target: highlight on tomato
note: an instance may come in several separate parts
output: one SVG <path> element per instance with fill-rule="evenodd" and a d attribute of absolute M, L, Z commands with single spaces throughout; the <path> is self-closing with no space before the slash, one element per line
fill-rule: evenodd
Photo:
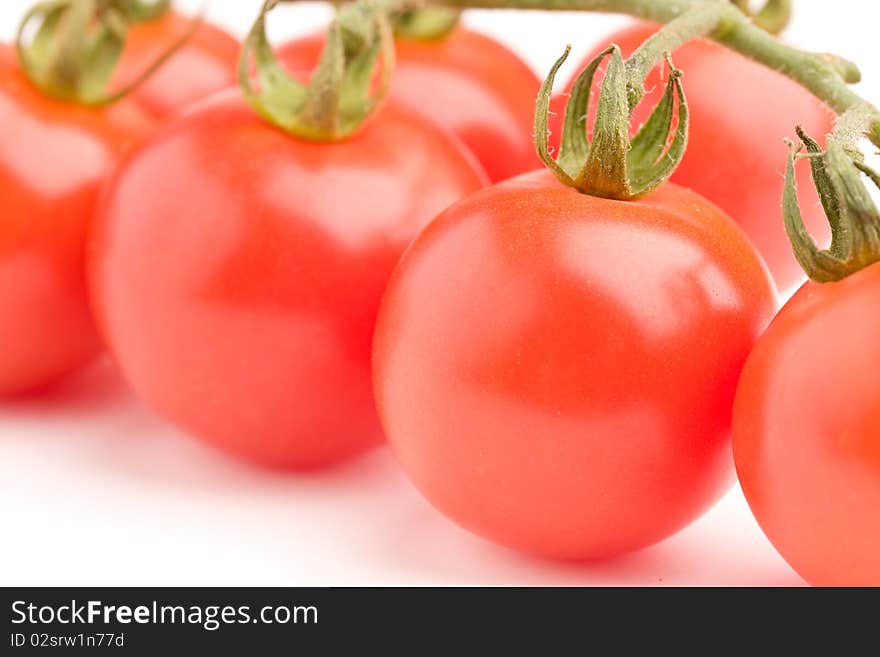
<path fill-rule="evenodd" d="M 371 388 L 371 339 L 380 299 L 394 265 L 415 234 L 444 207 L 487 184 L 485 174 L 459 141 L 420 115 L 392 102 L 378 107 L 382 92 L 371 88 L 369 69 L 345 77 L 342 88 L 327 89 L 327 72 L 383 57 L 393 44 L 382 14 L 376 14 L 371 33 L 345 34 L 348 8 L 342 8 L 332 26 L 328 52 L 307 86 L 279 76 L 265 36 L 265 17 L 262 13 L 249 38 L 243 62 L 245 100 L 237 88 L 213 98 L 166 127 L 136 151 L 121 168 L 104 197 L 90 251 L 91 287 L 95 310 L 113 356 L 133 389 L 169 421 L 210 443 L 249 461 L 278 468 L 306 468 L 338 462 L 382 441 Z M 252 87 L 247 72 L 255 52 L 259 89 Z"/>
<path fill-rule="evenodd" d="M 538 168 L 540 163 L 536 156 L 531 134 L 536 96 L 541 83 L 529 66 L 504 45 L 484 35 L 449 21 L 449 13 L 442 10 L 421 10 L 399 18 L 394 77 L 389 97 L 411 109 L 424 113 L 437 123 L 457 135 L 476 156 L 494 182 Z M 279 48 L 279 56 L 287 68 L 295 74 L 313 70 L 326 38 L 322 31 L 292 41 Z M 423 23 L 435 19 L 426 25 L 408 23 L 408 16 Z M 440 32 L 436 33 L 438 19 Z"/>
<path fill-rule="evenodd" d="M 782 223 L 778 221 L 779 203 L 783 190 L 782 167 L 777 146 L 790 134 L 794 117 L 809 133 L 824 135 L 832 130 L 835 118 L 833 113 L 806 90 L 784 75 L 714 42 L 698 38 L 673 52 L 676 67 L 683 71 L 688 87 L 688 104 L 692 118 L 687 152 L 670 180 L 702 195 L 719 206 L 741 226 L 767 262 L 779 290 L 785 292 L 803 281 L 804 275 L 793 255 Z M 805 171 L 799 175 L 804 194 L 804 223 L 821 243 L 828 239 L 828 228 L 815 192 L 809 184 L 809 174 Z M 627 57 L 659 28 L 650 23 L 636 23 L 606 37 L 602 43 L 616 43 Z M 663 92 L 665 70 L 658 66 L 646 80 L 646 101 L 657 102 Z M 633 126 L 638 127 L 647 117 L 646 103 L 635 110 Z M 583 62 L 589 62 L 603 47 L 598 47 Z M 558 135 L 558 121 L 550 132 Z M 565 89 L 571 90 L 573 79 Z"/>
<path fill-rule="evenodd" d="M 734 450 L 738 474 L 747 499 L 764 532 L 786 560 L 809 584 L 831 586 L 880 586 L 880 404 L 880 380 L 878 376 L 880 317 L 876 300 L 880 291 L 880 214 L 859 178 L 864 173 L 877 182 L 880 176 L 851 155 L 837 139 L 829 138 L 824 153 L 816 142 L 801 131 L 800 137 L 831 222 L 833 239 L 829 250 L 820 252 L 806 232 L 797 201 L 794 148 L 787 168 L 785 205 L 786 223 L 798 256 L 810 278 L 787 303 L 758 342 L 743 371 L 736 398 L 734 418 Z"/>
<path fill-rule="evenodd" d="M 23 21 L 22 30 L 35 23 L 37 39 L 51 39 L 65 46 L 50 50 L 22 38 L 19 52 L 0 44 L 0 306 L 5 310 L 0 317 L 0 395 L 18 394 L 50 386 L 93 359 L 102 350 L 87 300 L 85 280 L 85 243 L 100 188 L 122 158 L 137 142 L 153 131 L 159 118 L 180 103 L 227 84 L 234 74 L 234 40 L 203 24 L 191 33 L 189 21 L 172 12 L 163 17 L 141 16 L 147 22 L 133 26 L 120 67 L 106 66 L 122 42 L 111 37 L 101 16 L 83 15 L 86 3 L 38 3 Z M 163 58 L 163 52 L 174 55 L 163 62 L 168 68 L 115 102 L 111 75 L 118 75 L 123 87 Z M 85 19 L 92 29 L 79 34 L 76 24 Z M 129 2 L 120 4 L 133 12 L 141 5 Z M 174 51 L 175 40 L 188 39 L 186 44 Z M 107 3 L 106 12 L 114 11 L 113 3 Z M 160 12 L 162 2 L 150 8 Z"/>
<path fill-rule="evenodd" d="M 620 50 L 612 46 L 591 63 L 580 76 L 567 108 L 560 157 L 554 161 L 543 138 L 538 145 L 549 170 L 529 173 L 479 191 L 447 209 L 418 236 L 393 274 L 381 307 L 374 342 L 374 382 L 381 423 L 403 469 L 431 503 L 457 523 L 490 540 L 534 554 L 569 559 L 602 558 L 647 546 L 682 528 L 711 506 L 734 481 L 730 444 L 732 401 L 741 366 L 774 312 L 776 295 L 766 267 L 740 228 L 716 206 L 690 190 L 664 182 L 684 150 L 688 119 L 678 71 L 671 75 L 659 104 L 636 137 L 627 140 L 626 73 Z M 580 125 L 599 61 L 608 59 L 592 144 Z M 559 60 L 543 88 L 534 133 L 546 136 L 549 95 Z"/>

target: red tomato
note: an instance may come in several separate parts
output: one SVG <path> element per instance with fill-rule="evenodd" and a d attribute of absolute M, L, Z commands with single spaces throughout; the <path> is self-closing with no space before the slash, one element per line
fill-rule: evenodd
<path fill-rule="evenodd" d="M 789 564 L 811 584 L 840 586 L 861 585 L 880 586 L 880 416 L 880 378 L 876 375 L 879 357 L 880 311 L 876 305 L 880 288 L 880 265 L 875 264 L 837 283 L 806 283 L 779 313 L 747 361 L 737 393 L 734 416 L 734 448 L 738 474 L 747 499 L 764 531 Z"/>
<path fill-rule="evenodd" d="M 456 134 L 470 149 L 484 166 L 493 182 L 540 167 L 532 140 L 535 105 L 540 83 L 533 71 L 505 46 L 481 34 L 457 27 L 447 38 L 427 42 L 398 40 L 396 64 L 390 97 L 431 117 L 435 122 Z M 295 40 L 279 49 L 279 56 L 292 72 L 305 75 L 315 67 L 325 39 L 323 32 Z"/>
<path fill-rule="evenodd" d="M 793 136 L 795 124 L 803 125 L 808 134 L 825 135 L 833 129 L 834 115 L 807 91 L 786 77 L 716 43 L 698 39 L 675 51 L 673 57 L 675 65 L 684 72 L 683 80 L 691 115 L 688 149 L 671 181 L 696 191 L 718 205 L 740 224 L 767 262 L 780 289 L 787 290 L 803 281 L 805 275 L 794 258 L 780 210 L 786 154 L 783 138 Z M 828 226 L 806 166 L 799 170 L 798 187 L 803 190 L 803 215 L 806 226 L 820 242 L 829 238 Z M 583 64 L 581 68 L 611 42 L 618 44 L 627 57 L 658 28 L 649 24 L 636 24 L 609 36 Z M 634 114 L 633 128 L 642 125 L 665 89 L 659 68 L 649 76 L 646 87 L 650 92 Z M 558 134 L 561 114 L 557 115 L 554 133 Z"/>
<path fill-rule="evenodd" d="M 112 351 L 132 387 L 171 421 L 216 445 L 263 464 L 282 467 L 314 467 L 349 456 L 382 440 L 370 384 L 370 344 L 380 297 L 396 261 L 419 229 L 442 209 L 485 183 L 484 173 L 457 141 L 419 116 L 391 104 L 384 107 L 354 138 L 336 143 L 315 143 L 293 138 L 258 118 L 234 91 L 209 101 L 164 129 L 128 160 L 106 194 L 91 253 L 94 305 Z"/>
<path fill-rule="evenodd" d="M 740 367 L 774 311 L 774 290 L 764 265 L 741 231 L 717 208 L 691 191 L 668 184 L 640 201 L 626 202 L 593 198 L 561 185 L 546 171 L 538 171 L 497 184 L 454 205 L 428 226 L 406 253 L 391 280 L 379 315 L 374 346 L 374 378 L 378 408 L 386 434 L 406 472 L 434 505 L 463 526 L 494 541 L 541 555 L 576 559 L 605 557 L 651 544 L 685 526 L 715 501 L 733 481 L 730 435 L 731 406 Z"/>
<path fill-rule="evenodd" d="M 131 96 L 156 118 L 165 118 L 184 106 L 235 83 L 237 62 L 242 46 L 235 38 L 212 24 L 202 23 L 183 47 L 143 84 Z M 114 76 L 113 87 L 117 88 L 133 80 L 162 55 L 174 42 L 191 29 L 191 18 L 172 11 L 158 19 L 136 25 L 129 31 L 124 52 Z"/>
<path fill-rule="evenodd" d="M 101 183 L 116 166 L 122 154 L 139 138 L 152 128 L 152 121 L 134 105 L 126 101 L 105 110 L 87 109 L 51 100 L 35 90 L 22 74 L 12 49 L 0 45 L 0 309 L 0 394 L 20 393 L 47 385 L 92 359 L 100 349 L 88 307 L 85 287 L 84 254 L 86 233 Z"/>

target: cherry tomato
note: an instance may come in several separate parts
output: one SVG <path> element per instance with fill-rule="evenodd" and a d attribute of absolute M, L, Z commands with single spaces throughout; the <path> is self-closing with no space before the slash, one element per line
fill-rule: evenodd
<path fill-rule="evenodd" d="M 389 96 L 411 108 L 426 113 L 437 123 L 455 133 L 470 149 L 484 166 L 493 182 L 540 167 L 532 140 L 535 105 L 540 83 L 534 72 L 505 46 L 481 34 L 459 27 L 445 38 L 435 41 L 398 40 L 394 77 Z M 293 73 L 309 73 L 316 64 L 324 42 L 324 34 L 315 34 L 288 43 L 279 49 L 279 56 Z"/>
<path fill-rule="evenodd" d="M 100 348 L 88 306 L 85 287 L 84 256 L 86 234 L 101 184 L 133 143 L 153 128 L 153 121 L 134 104 L 125 102 L 104 110 L 93 110 L 54 101 L 37 92 L 21 72 L 12 48 L 0 45 L 0 309 L 0 394 L 21 393 L 50 384 L 92 359 Z"/>
<path fill-rule="evenodd" d="M 673 52 L 674 65 L 684 72 L 683 80 L 691 115 L 688 148 L 683 160 L 672 178 L 673 182 L 694 190 L 718 205 L 740 224 L 766 261 L 780 290 L 788 290 L 804 281 L 804 274 L 793 256 L 780 211 L 786 151 L 782 139 L 793 135 L 795 124 L 801 124 L 809 134 L 825 135 L 833 129 L 834 115 L 808 92 L 790 79 L 716 43 L 698 39 Z M 805 224 L 820 242 L 829 238 L 827 222 L 809 175 L 808 166 L 799 172 L 798 186 L 804 190 L 803 212 Z M 630 54 L 656 30 L 656 26 L 638 23 L 611 35 L 585 61 L 581 68 L 611 42 L 619 44 L 625 56 Z M 665 89 L 658 67 L 645 83 L 649 93 L 636 111 L 633 122 L 634 129 L 644 122 Z M 559 125 L 552 132 L 559 134 Z"/>
<path fill-rule="evenodd" d="M 137 151 L 126 163 L 106 194 L 91 251 L 91 280 L 95 307 L 113 354 L 133 389 L 171 421 L 212 443 L 253 461 L 277 467 L 308 467 L 326 464 L 356 453 L 382 440 L 370 384 L 370 344 L 381 294 L 396 261 L 419 229 L 448 204 L 485 184 L 485 175 L 461 143 L 423 118 L 393 104 L 387 105 L 353 138 L 337 143 L 316 143 L 293 138 L 259 119 L 234 90 L 188 112 Z"/>
<path fill-rule="evenodd" d="M 880 358 L 880 314 L 876 302 L 880 289 L 880 265 L 875 264 L 841 281 L 824 284 L 807 282 L 778 314 L 747 361 L 737 393 L 734 417 L 734 449 L 737 469 L 745 495 L 763 530 L 790 565 L 811 584 L 840 586 L 861 585 L 880 586 L 880 390 L 876 364 Z"/>
<path fill-rule="evenodd" d="M 428 226 L 406 253 L 392 277 L 379 316 L 374 345 L 374 378 L 378 408 L 386 434 L 405 471 L 434 505 L 463 526 L 494 541 L 540 555 L 577 559 L 605 557 L 651 544 L 685 526 L 716 500 L 733 481 L 730 435 L 731 407 L 740 367 L 774 311 L 774 289 L 764 264 L 738 227 L 711 203 L 683 188 L 667 184 L 639 202 L 622 202 L 591 197 L 559 184 L 548 171 L 538 171 L 495 185 L 454 205 Z"/>
<path fill-rule="evenodd" d="M 210 23 L 203 22 L 184 45 L 131 95 L 143 108 L 158 118 L 166 118 L 184 106 L 235 83 L 237 62 L 241 45 L 234 37 Z M 111 85 L 117 88 L 133 80 L 161 56 L 167 49 L 192 28 L 192 18 L 171 11 L 160 18 L 133 26 L 127 36 L 125 49 Z"/>

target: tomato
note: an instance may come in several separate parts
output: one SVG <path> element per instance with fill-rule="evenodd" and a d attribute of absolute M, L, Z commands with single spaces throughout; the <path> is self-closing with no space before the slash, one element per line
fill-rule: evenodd
<path fill-rule="evenodd" d="M 425 113 L 437 123 L 455 133 L 478 158 L 493 182 L 540 167 L 532 140 L 535 105 L 540 83 L 533 71 L 505 46 L 481 34 L 459 27 L 444 39 L 433 41 L 415 41 L 398 39 L 394 77 L 389 96 L 411 108 Z M 323 33 L 300 38 L 281 47 L 278 56 L 292 72 L 304 74 L 311 71 L 317 63 L 325 38 Z"/>
<path fill-rule="evenodd" d="M 878 376 L 880 317 L 876 302 L 880 289 L 880 265 L 875 264 L 835 283 L 806 283 L 779 313 L 747 361 L 737 393 L 734 418 L 734 448 L 737 469 L 745 495 L 761 527 L 785 559 L 807 581 L 816 585 L 880 585 L 880 380 Z"/>
<path fill-rule="evenodd" d="M 0 394 L 15 394 L 50 385 L 89 361 L 101 350 L 87 302 L 84 267 L 85 239 L 101 185 L 116 167 L 122 155 L 154 129 L 157 119 L 166 117 L 186 103 L 233 83 L 239 46 L 231 36 L 206 23 L 197 30 L 188 43 L 152 77 L 127 98 L 108 109 L 97 110 L 54 101 L 37 91 L 23 76 L 12 48 L 0 45 L 0 307 L 6 309 L 0 319 Z M 116 88 L 134 79 L 190 26 L 190 19 L 172 12 L 162 18 L 132 27 L 113 84 Z"/>
<path fill-rule="evenodd" d="M 711 203 L 683 188 L 668 184 L 636 203 L 598 199 L 563 186 L 546 171 L 536 171 L 480 191 L 448 209 L 415 240 L 392 277 L 379 316 L 374 345 L 374 379 L 378 408 L 387 436 L 405 471 L 429 500 L 449 517 L 483 537 L 532 553 L 561 558 L 602 558 L 651 544 L 685 526 L 715 501 L 733 481 L 730 435 L 731 407 L 740 367 L 774 311 L 774 290 L 765 266 L 738 227 Z"/>
<path fill-rule="evenodd" d="M 692 189 L 717 204 L 739 223 L 767 262 L 780 290 L 788 290 L 804 281 L 804 275 L 793 255 L 784 227 L 780 208 L 786 152 L 782 139 L 793 135 L 795 123 L 802 125 L 809 134 L 825 135 L 833 129 L 834 115 L 807 91 L 783 75 L 713 42 L 698 39 L 673 52 L 674 65 L 684 72 L 683 81 L 691 114 L 688 146 L 683 161 L 672 177 L 673 182 Z M 829 238 L 827 222 L 806 168 L 799 172 L 798 185 L 804 192 L 803 214 L 806 226 L 820 242 Z M 624 29 L 606 38 L 580 68 L 612 42 L 620 46 L 625 56 L 629 55 L 656 30 L 655 26 L 639 23 Z M 664 91 L 660 69 L 656 69 L 645 83 L 649 92 L 635 113 L 633 123 L 635 129 L 644 122 Z M 558 135 L 561 113 L 557 113 L 557 127 L 551 131 Z"/>
<path fill-rule="evenodd" d="M 99 342 L 88 307 L 85 285 L 84 256 L 86 234 L 101 184 L 133 143 L 153 128 L 152 120 L 131 103 L 125 102 L 104 110 L 87 109 L 51 100 L 35 90 L 24 76 L 11 47 L 0 45 L 0 309 L 0 394 L 20 393 L 50 384 L 92 359 L 99 351 Z"/>
<path fill-rule="evenodd" d="M 131 95 L 143 108 L 157 118 L 166 118 L 184 106 L 235 83 L 237 63 L 241 45 L 234 37 L 208 22 L 203 22 L 186 43 Z M 133 26 L 128 34 L 124 51 L 111 86 L 118 88 L 133 80 L 150 66 L 174 43 L 191 29 L 192 18 L 171 11 L 160 18 Z"/>
<path fill-rule="evenodd" d="M 299 140 L 259 119 L 234 90 L 195 108 L 167 127 L 130 157 L 109 189 L 98 218 L 91 254 L 91 284 L 96 311 L 113 354 L 133 389 L 172 422 L 218 446 L 258 463 L 280 467 L 312 467 L 336 461 L 380 442 L 381 433 L 371 394 L 370 349 L 375 317 L 387 279 L 405 247 L 424 224 L 453 201 L 485 184 L 485 175 L 459 142 L 421 117 L 392 104 L 384 106 L 355 137 L 333 144 Z"/>

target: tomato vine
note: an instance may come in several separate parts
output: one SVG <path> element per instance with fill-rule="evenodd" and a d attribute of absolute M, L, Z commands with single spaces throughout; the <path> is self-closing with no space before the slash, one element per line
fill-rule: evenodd
<path fill-rule="evenodd" d="M 622 63 L 629 115 L 644 97 L 644 78 L 671 51 L 693 39 L 706 37 L 783 74 L 807 89 L 841 117 L 823 150 L 817 145 L 805 157 L 823 161 L 823 168 L 811 167 L 833 228 L 838 222 L 833 206 L 841 204 L 841 182 L 832 190 L 821 175 L 827 168 L 831 179 L 858 186 L 860 198 L 868 196 L 854 171 L 876 178 L 865 166 L 858 142 L 863 135 L 880 147 L 880 110 L 849 87 L 861 77 L 855 63 L 830 54 L 803 51 L 781 42 L 772 35 L 786 25 L 791 13 L 791 0 L 768 0 L 755 12 L 746 0 L 428 0 L 360 0 L 342 5 L 330 27 L 325 52 L 308 85 L 291 78 L 273 54 L 265 34 L 266 13 L 279 4 L 298 0 L 265 0 L 247 42 L 240 63 L 240 84 L 252 107 L 267 120 L 300 137 L 321 141 L 345 139 L 354 134 L 375 110 L 386 93 L 393 67 L 393 26 L 413 38 L 438 38 L 454 27 L 457 13 L 465 8 L 619 12 L 665 25 Z M 105 105 L 124 97 L 151 75 L 191 36 L 184 35 L 122 90 L 109 90 L 109 84 L 124 47 L 128 27 L 169 12 L 171 0 L 53 0 L 36 4 L 21 23 L 17 43 L 22 69 L 37 87 L 52 97 L 87 105 Z M 658 151 L 674 165 L 658 167 L 658 160 L 625 164 L 631 145 L 627 138 L 602 139 L 583 168 L 548 157 L 543 135 L 537 135 L 538 150 L 545 162 L 583 192 L 618 198 L 633 198 L 654 189 L 672 174 L 686 140 L 687 105 L 678 82 L 679 122 L 670 149 Z M 799 224 L 793 185 L 789 183 L 785 201 L 786 223 L 801 264 L 815 280 L 837 280 L 880 258 L 880 247 L 872 240 L 844 254 L 839 237 L 831 251 L 821 252 L 808 240 Z M 865 212 L 853 212 L 845 234 L 872 232 L 875 226 L 858 224 L 860 217 L 878 214 L 868 200 Z M 617 169 L 599 177 L 589 162 L 598 160 L 599 150 Z M 623 112 L 611 122 L 610 133 L 623 135 Z M 669 104 L 657 108 L 660 129 Z M 669 127 L 654 134 L 653 142 L 671 133 Z M 573 151 L 568 139 L 569 152 L 588 157 L 582 145 Z M 646 174 L 643 180 L 631 179 L 636 169 Z M 546 111 L 546 98 L 539 101 L 539 110 Z M 251 77 L 252 63 L 256 65 L 256 84 Z M 655 143 L 647 152 L 652 156 L 658 153 Z M 792 127 L 800 120 L 792 116 Z"/>
<path fill-rule="evenodd" d="M 683 0 L 673 3 L 662 0 L 432 0 L 432 4 L 454 7 L 555 10 L 566 11 L 594 11 L 626 14 L 654 22 L 668 24 L 656 43 L 656 50 L 671 49 L 688 40 L 702 36 L 712 39 L 791 78 L 805 87 L 837 113 L 844 115 L 838 128 L 838 134 L 854 138 L 863 132 L 880 147 L 880 110 L 853 91 L 848 85 L 860 80 L 860 72 L 854 63 L 834 55 L 807 52 L 785 44 L 763 30 L 733 4 L 723 0 Z"/>
<path fill-rule="evenodd" d="M 399 16 L 420 8 L 460 10 L 470 8 L 614 12 L 665 25 L 623 63 L 626 79 L 626 95 L 630 114 L 644 96 L 644 81 L 649 72 L 671 51 L 696 38 L 706 37 L 777 71 L 799 83 L 840 116 L 828 143 L 847 156 L 835 159 L 839 166 L 865 171 L 857 142 L 863 135 L 880 147 L 880 110 L 849 87 L 862 77 L 856 64 L 835 55 L 803 51 L 786 44 L 772 36 L 788 22 L 791 9 L 790 0 L 768 0 L 758 12 L 749 12 L 749 2 L 734 0 L 681 0 L 673 3 L 662 0 L 431 0 L 427 3 L 420 0 L 362 0 L 354 4 L 362 17 Z M 323 126 L 305 125 L 293 117 L 309 105 L 305 98 L 316 93 L 287 78 L 276 61 L 265 55 L 262 79 L 268 83 L 262 99 L 249 85 L 247 73 L 249 62 L 242 61 L 244 87 L 255 107 L 274 122 L 298 134 L 319 139 L 339 139 L 354 133 L 374 108 L 381 95 L 364 98 L 364 57 L 330 57 L 319 65 L 313 86 L 336 103 L 321 103 Z M 638 196 L 661 184 L 674 171 L 674 166 L 655 171 L 643 181 L 624 181 L 619 171 L 615 181 L 601 181 L 588 185 L 583 184 L 587 168 L 560 165 L 547 154 L 543 134 L 536 134 L 536 144 L 541 157 L 564 180 L 587 193 L 624 199 Z M 791 193 L 787 193 L 787 223 L 802 265 L 810 256 L 803 236 L 797 232 Z M 837 266 L 835 277 L 844 276 L 879 258 L 880 253 L 861 253 Z M 622 163 L 630 143 L 611 139 L 602 148 L 609 161 Z M 338 36 L 327 44 L 339 43 L 340 17 L 356 14 L 347 5 L 330 29 Z M 266 11 L 280 3 L 298 0 L 271 0 L 265 3 L 257 25 L 263 25 Z M 362 36 L 376 33 L 364 29 L 364 17 L 348 32 Z M 379 43 L 391 37 L 373 38 L 373 45 L 366 50 L 375 61 Z M 687 105 L 680 90 L 679 121 L 686 120 Z M 353 95 L 347 89 L 356 80 L 355 102 L 346 105 L 339 100 Z M 296 94 L 277 94 L 279 86 L 289 88 L 295 84 L 300 86 Z M 383 75 L 388 76 L 393 57 L 382 57 Z M 335 82 L 327 83 L 326 69 L 336 71 Z M 539 99 L 539 114 L 547 109 L 547 97 Z M 278 106 L 279 98 L 286 101 L 294 97 L 293 111 L 290 104 Z M 615 118 L 616 133 L 622 134 L 620 117 Z M 816 268 L 805 265 L 808 275 L 816 276 Z M 670 158 L 678 161 L 676 142 Z M 655 161 L 642 163 L 642 169 L 656 165 Z M 349 116 L 340 116 L 341 108 L 349 108 Z M 263 53 L 270 52 L 265 42 L 259 45 Z M 853 183 L 853 176 L 843 172 L 849 182 Z M 828 281 L 827 272 L 817 275 Z M 844 166 L 843 158 L 855 164 Z M 535 127 L 543 127 L 539 116 Z M 549 95 L 551 89 L 545 88 L 542 95 Z M 587 156 L 582 147 L 577 154 Z M 815 180 L 821 191 L 822 180 Z M 792 117 L 793 128 L 799 118 Z M 661 115 L 667 108 L 659 107 Z"/>

